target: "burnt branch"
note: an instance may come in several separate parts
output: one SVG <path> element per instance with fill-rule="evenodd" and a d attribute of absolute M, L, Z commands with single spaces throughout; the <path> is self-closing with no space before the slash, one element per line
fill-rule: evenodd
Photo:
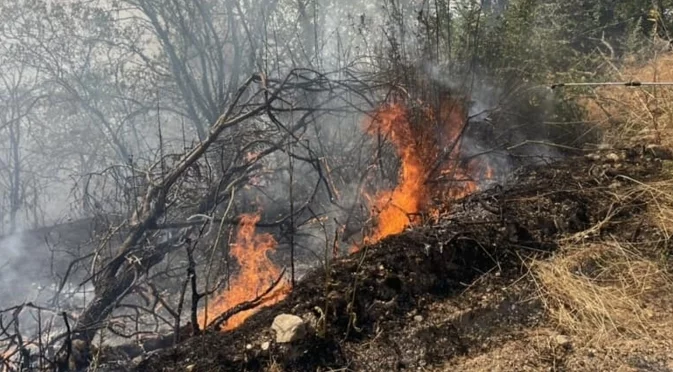
<path fill-rule="evenodd" d="M 267 290 L 252 300 L 244 302 L 230 309 L 216 317 L 207 327 L 207 329 L 219 331 L 226 321 L 233 316 L 243 311 L 253 309 L 261 305 L 264 301 L 267 295 L 269 295 L 278 285 L 282 280 L 285 274 L 286 269 L 284 268 L 278 277 Z"/>
<path fill-rule="evenodd" d="M 296 90 L 319 92 L 335 90 L 326 75 L 303 69 L 292 70 L 283 80 L 270 81 L 261 75 L 253 75 L 242 85 L 234 96 L 229 107 L 210 128 L 208 136 L 169 166 L 165 161 L 165 153 L 145 173 L 145 191 L 128 223 L 124 227 L 122 242 L 109 257 L 97 253 L 94 258 L 101 261 L 100 269 L 90 275 L 96 290 L 93 298 L 72 329 L 72 337 L 89 345 L 98 329 L 106 327 L 106 321 L 128 295 L 134 292 L 143 278 L 147 277 L 154 266 L 182 247 L 201 240 L 204 226 L 216 223 L 236 223 L 238 219 L 211 218 L 180 223 L 170 222 L 192 206 L 198 206 L 189 215 L 196 215 L 211 212 L 228 197 L 233 188 L 247 179 L 256 162 L 263 157 L 286 148 L 288 142 L 301 143 L 300 136 L 296 135 L 306 128 L 311 117 L 310 112 L 320 109 L 307 110 L 297 122 L 287 126 L 283 125 L 273 112 L 275 101 L 282 105 L 291 105 L 290 100 Z M 278 142 L 258 141 L 264 148 L 255 158 L 240 167 L 224 168 L 215 187 L 208 187 L 205 195 L 195 188 L 193 195 L 184 192 L 192 187 L 190 183 L 206 174 L 212 175 L 208 156 L 210 148 L 217 148 L 222 141 L 223 133 L 227 133 L 247 121 L 259 120 L 265 114 L 282 134 Z M 311 164 L 320 175 L 319 179 L 332 194 L 316 153 L 307 145 L 302 146 L 309 156 L 301 159 Z M 193 252 L 187 252 L 190 267 L 188 277 L 193 286 L 192 315 L 202 294 L 196 291 L 196 278 Z M 291 214 L 275 222 L 273 226 L 282 226 L 288 221 L 295 221 L 313 199 L 318 188 L 314 188 L 306 203 L 294 209 Z M 233 314 L 260 305 L 264 296 L 243 304 L 216 319 L 217 328 Z M 156 242 L 159 232 L 170 229 L 180 229 L 161 243 Z M 250 87 L 258 82 L 260 87 L 258 91 L 252 93 Z M 327 98 L 329 102 L 340 94 L 334 94 Z M 196 231 L 199 224 L 203 226 L 200 234 Z M 64 356 L 68 353 L 62 348 L 60 355 Z M 163 306 L 170 313 L 176 311 Z M 198 326 L 192 318 L 192 327 Z M 124 308 L 130 309 L 129 305 L 125 303 Z"/>

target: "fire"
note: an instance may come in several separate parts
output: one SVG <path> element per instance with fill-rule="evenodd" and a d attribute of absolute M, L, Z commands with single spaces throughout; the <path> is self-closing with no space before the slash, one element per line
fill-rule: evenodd
<path fill-rule="evenodd" d="M 268 253 L 276 249 L 277 243 L 269 233 L 256 234 L 256 225 L 260 218 L 258 214 L 249 214 L 241 217 L 235 241 L 231 247 L 231 253 L 239 263 L 240 270 L 230 283 L 229 287 L 208 304 L 207 311 L 208 319 L 210 320 L 243 302 L 252 300 L 265 291 L 276 281 L 281 274 L 281 270 L 267 257 Z M 230 318 L 224 326 L 224 330 L 230 330 L 236 328 L 262 307 L 270 306 L 282 300 L 289 292 L 290 287 L 286 281 L 282 281 L 265 299 L 260 307 L 239 313 Z M 206 314 L 203 310 L 199 316 L 200 327 L 205 328 Z"/>
<path fill-rule="evenodd" d="M 365 244 L 373 243 L 387 236 L 402 232 L 412 221 L 412 216 L 420 211 L 426 202 L 428 196 L 425 183 L 427 169 L 422 157 L 422 152 L 414 138 L 407 116 L 407 112 L 401 104 L 394 104 L 385 107 L 378 111 L 367 132 L 373 134 L 381 132 L 389 137 L 402 161 L 399 183 L 394 190 L 381 192 L 372 199 L 374 211 L 378 212 L 378 223 L 374 232 L 363 240 Z"/>
<path fill-rule="evenodd" d="M 372 232 L 363 239 L 363 244 L 372 244 L 388 236 L 401 233 L 408 227 L 419 222 L 421 213 L 437 220 L 442 212 L 433 206 L 433 201 L 445 202 L 466 196 L 478 190 L 479 186 L 476 180 L 480 177 L 493 178 L 493 169 L 486 163 L 474 159 L 466 162 L 461 160 L 460 140 L 467 121 L 465 106 L 457 100 L 449 98 L 444 101 L 436 111 L 425 107 L 413 109 L 401 103 L 394 103 L 383 106 L 375 112 L 366 129 L 369 135 L 383 135 L 392 143 L 401 162 L 397 186 L 391 190 L 381 191 L 374 195 L 363 193 L 377 221 Z M 218 296 L 207 308 L 211 319 L 239 304 L 253 299 L 268 288 L 280 276 L 280 271 L 267 257 L 268 253 L 276 248 L 277 243 L 270 234 L 255 234 L 255 225 L 260 219 L 259 215 L 245 215 L 242 219 L 231 251 L 241 266 L 240 272 L 232 281 L 229 288 Z M 288 282 L 282 282 L 265 300 L 262 306 L 268 306 L 281 301 L 290 291 Z M 225 325 L 225 330 L 232 330 L 259 309 L 254 309 L 236 314 Z M 206 321 L 203 312 L 199 317 L 202 328 Z M 351 253 L 360 249 L 358 245 L 351 247 Z"/>
<path fill-rule="evenodd" d="M 460 139 L 467 120 L 467 115 L 463 105 L 458 100 L 446 99 L 435 112 L 427 107 L 414 110 L 400 103 L 387 104 L 376 111 L 366 131 L 372 135 L 383 134 L 389 138 L 402 162 L 397 185 L 394 189 L 380 192 L 373 197 L 366 195 L 377 221 L 374 231 L 364 238 L 363 244 L 372 244 L 388 236 L 400 233 L 405 229 L 419 221 L 418 214 L 425 213 L 434 218 L 439 217 L 439 211 L 430 206 L 432 199 L 451 200 L 466 196 L 478 190 L 478 185 L 474 178 L 469 176 L 480 174 L 487 178 L 493 177 L 493 170 L 488 165 L 473 161 L 463 166 L 460 161 Z M 447 183 L 436 180 L 443 177 L 453 181 Z M 353 246 L 351 252 L 358 251 L 359 247 Z"/>

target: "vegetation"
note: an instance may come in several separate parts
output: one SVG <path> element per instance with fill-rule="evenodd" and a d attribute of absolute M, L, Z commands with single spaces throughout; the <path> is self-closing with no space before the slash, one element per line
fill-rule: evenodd
<path fill-rule="evenodd" d="M 525 277 L 558 331 L 581 338 L 583 347 L 596 347 L 598 340 L 659 340 L 671 320 L 663 315 L 669 308 L 654 299 L 671 286 L 669 248 L 673 210 L 672 136 L 673 86 L 591 86 L 550 88 L 557 82 L 673 81 L 673 1 L 431 0 L 426 1 L 262 0 L 120 0 L 98 1 L 3 0 L 0 4 L 0 257 L 0 282 L 16 284 L 0 291 L 0 369 L 83 369 L 99 360 L 111 344 L 156 341 L 158 350 L 247 319 L 260 306 L 281 302 L 311 268 L 322 267 L 324 297 L 331 293 L 330 280 L 347 281 L 331 267 L 357 271 L 372 267 L 365 245 L 435 221 L 460 198 L 507 185 L 518 169 L 598 151 L 603 156 L 622 156 L 602 153 L 642 147 L 642 155 L 662 166 L 651 179 L 627 177 L 596 181 L 617 208 L 592 225 L 553 235 L 558 247 L 554 254 L 524 258 Z M 637 200 L 646 206 L 632 214 L 642 220 L 633 239 L 602 233 L 621 214 L 621 202 Z M 348 288 L 346 340 L 365 315 L 356 308 L 357 279 Z M 323 338 L 338 319 L 327 302 L 320 307 Z M 339 258 L 359 250 L 359 265 L 344 264 Z M 578 273 L 589 262 L 595 270 Z"/>

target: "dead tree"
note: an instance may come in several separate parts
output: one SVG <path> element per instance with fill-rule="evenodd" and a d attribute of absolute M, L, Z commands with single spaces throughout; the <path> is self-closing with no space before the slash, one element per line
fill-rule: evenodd
<path fill-rule="evenodd" d="M 152 267 L 159 263 L 168 255 L 196 238 L 198 222 L 181 224 L 178 235 L 161 243 L 145 243 L 149 233 L 160 228 L 160 221 L 175 202 L 175 189 L 185 175 L 218 140 L 223 133 L 245 122 L 261 116 L 274 117 L 274 111 L 283 112 L 282 105 L 287 105 L 294 92 L 306 90 L 317 92 L 328 91 L 332 88 L 327 77 L 306 69 L 294 69 L 282 80 L 267 79 L 264 75 L 252 75 L 239 89 L 233 102 L 211 127 L 208 136 L 200 143 L 182 156 L 174 166 L 157 176 L 148 172 L 148 188 L 130 222 L 122 244 L 116 249 L 113 255 L 98 272 L 93 273 L 91 278 L 96 288 L 94 297 L 73 326 L 70 339 L 82 347 L 89 347 L 97 331 L 106 326 L 106 322 L 123 298 L 130 294 L 141 278 L 147 274 Z M 237 171 L 238 177 L 230 177 L 227 183 L 209 191 L 197 205 L 200 213 L 207 212 L 227 198 L 230 189 L 243 180 L 245 173 L 253 164 L 247 164 Z M 264 141 L 266 147 L 257 158 L 286 148 L 285 142 L 295 140 L 295 134 L 309 123 L 308 114 L 290 126 L 283 126 L 280 139 L 272 142 Z M 67 349 L 73 347 L 67 343 L 60 348 L 58 364 L 60 370 L 67 370 L 70 363 Z M 320 109 L 313 107 L 295 108 L 299 113 Z M 76 360 L 74 364 L 81 368 L 87 361 Z M 339 95 L 328 95 L 327 100 L 331 100 Z M 252 86 L 258 86 L 258 91 L 252 91 Z M 276 118 L 275 125 L 281 125 Z"/>

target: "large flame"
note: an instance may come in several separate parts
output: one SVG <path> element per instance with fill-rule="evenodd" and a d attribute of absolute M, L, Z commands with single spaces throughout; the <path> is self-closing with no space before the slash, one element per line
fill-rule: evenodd
<path fill-rule="evenodd" d="M 268 289 L 281 275 L 281 270 L 268 258 L 268 253 L 276 249 L 277 243 L 269 233 L 256 234 L 256 225 L 260 218 L 258 214 L 242 216 L 235 240 L 231 247 L 231 253 L 236 259 L 240 266 L 240 271 L 230 282 L 228 288 L 218 295 L 199 316 L 199 323 L 203 329 L 207 320 L 211 321 L 217 316 L 243 302 L 253 300 Z M 289 292 L 289 284 L 283 280 L 273 291 L 266 296 L 261 306 L 254 309 L 241 312 L 230 318 L 224 326 L 222 330 L 230 330 L 237 327 L 262 307 L 270 306 L 282 300 Z"/>
<path fill-rule="evenodd" d="M 420 221 L 419 214 L 438 215 L 439 211 L 433 207 L 432 201 L 438 199 L 442 202 L 453 200 L 470 194 L 478 190 L 478 184 L 475 180 L 482 176 L 489 178 L 493 176 L 493 170 L 485 163 L 476 161 L 460 162 L 460 141 L 467 119 L 465 108 L 458 100 L 446 99 L 436 111 L 426 107 L 410 109 L 408 105 L 397 103 L 384 105 L 375 112 L 366 129 L 370 135 L 384 135 L 393 145 L 401 161 L 401 166 L 396 187 L 373 195 L 364 194 L 376 219 L 376 226 L 363 240 L 363 244 L 372 244 L 388 236 L 400 233 Z M 259 215 L 244 215 L 241 220 L 236 239 L 231 251 L 241 266 L 240 273 L 230 282 L 230 288 L 219 295 L 208 307 L 209 320 L 242 302 L 251 300 L 267 289 L 280 276 L 280 270 L 267 258 L 267 253 L 275 249 L 277 243 L 270 234 L 255 234 L 255 225 L 260 219 Z M 283 299 L 289 292 L 289 284 L 284 282 L 265 299 L 263 306 L 269 306 Z M 224 329 L 229 330 L 236 328 L 258 309 L 240 313 L 229 319 Z M 203 311 L 199 317 L 202 327 L 205 322 Z M 351 253 L 359 249 L 358 245 L 351 247 Z"/>
<path fill-rule="evenodd" d="M 492 177 L 492 170 L 486 163 L 473 161 L 463 165 L 460 161 L 460 141 L 467 119 L 465 108 L 458 100 L 448 99 L 441 103 L 437 111 L 426 107 L 412 110 L 406 104 L 394 103 L 383 106 L 373 115 L 373 119 L 368 124 L 367 132 L 372 135 L 384 135 L 389 139 L 401 160 L 401 166 L 397 186 L 391 190 L 382 191 L 371 197 L 366 195 L 377 221 L 373 231 L 364 238 L 363 244 L 372 244 L 388 236 L 400 233 L 405 229 L 419 221 L 419 214 L 437 215 L 437 211 L 432 208 L 430 202 L 436 198 L 453 200 L 471 194 L 479 189 L 474 176 L 478 173 L 486 177 Z M 452 181 L 436 182 L 436 178 L 443 177 Z M 357 251 L 359 247 L 353 246 L 351 252 Z"/>
<path fill-rule="evenodd" d="M 382 108 L 375 114 L 367 133 L 374 134 L 380 133 L 389 137 L 401 159 L 401 167 L 398 186 L 393 190 L 381 192 L 370 199 L 374 210 L 378 215 L 378 223 L 374 231 L 363 240 L 365 244 L 373 243 L 387 236 L 402 232 L 411 222 L 415 214 L 419 212 L 425 203 L 428 195 L 426 191 L 425 178 L 427 171 L 420 145 L 413 136 L 412 129 L 409 125 L 408 113 L 401 104 L 393 104 Z"/>

